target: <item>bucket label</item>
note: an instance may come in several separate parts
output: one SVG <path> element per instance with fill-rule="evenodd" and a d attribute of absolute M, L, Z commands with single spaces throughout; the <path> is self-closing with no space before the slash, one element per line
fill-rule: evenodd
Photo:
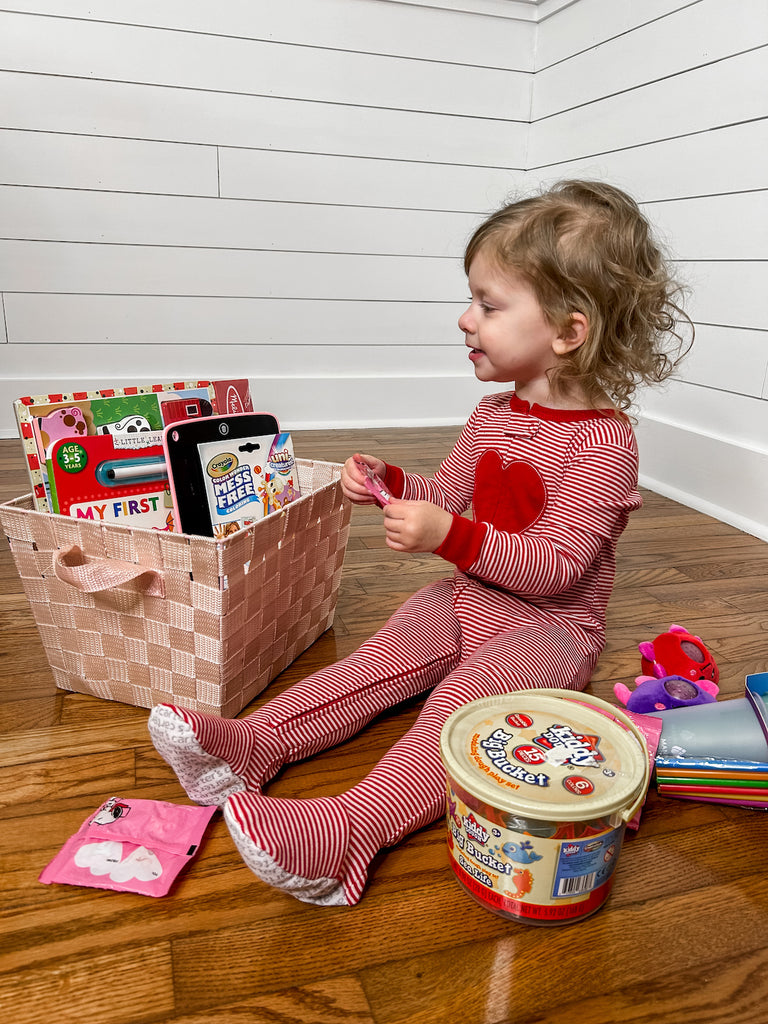
<path fill-rule="evenodd" d="M 581 767 L 597 767 L 605 760 L 599 749 L 600 737 L 596 735 L 587 735 L 575 731 L 569 724 L 553 724 L 539 736 L 535 737 L 534 742 L 541 747 L 550 752 L 548 759 L 551 763 L 575 765 Z"/>
<path fill-rule="evenodd" d="M 599 749 L 600 735 L 586 734 L 575 730 L 568 724 L 553 723 L 540 733 L 532 738 L 532 742 L 514 744 L 516 733 L 499 727 L 485 736 L 473 738 L 471 753 L 478 767 L 487 772 L 486 761 L 506 779 L 532 786 L 544 788 L 550 785 L 551 775 L 544 771 L 530 770 L 541 765 L 597 768 L 606 760 Z M 571 790 L 576 795 L 583 795 L 590 790 L 576 787 Z M 510 749 L 513 760 L 507 755 Z"/>
<path fill-rule="evenodd" d="M 490 735 L 480 741 L 479 745 L 488 761 L 507 778 L 534 786 L 545 787 L 549 785 L 550 776 L 543 772 L 530 772 L 523 763 L 517 764 L 510 762 L 507 756 L 507 746 L 514 738 L 514 734 L 499 728 Z M 477 763 L 482 767 L 482 761 L 476 756 Z"/>
<path fill-rule="evenodd" d="M 553 899 L 579 896 L 603 884 L 613 873 L 621 840 L 621 829 L 613 829 L 602 835 L 578 841 L 574 840 L 561 843 L 557 862 L 552 895 Z"/>
<path fill-rule="evenodd" d="M 548 923 L 571 920 L 587 915 L 600 906 L 609 893 L 623 838 L 624 826 L 614 827 L 608 820 L 568 823 L 549 823 L 546 836 L 541 834 L 544 823 L 515 819 L 515 828 L 506 828 L 485 818 L 453 789 L 448 781 L 448 844 L 452 867 L 462 885 L 490 909 L 508 916 Z"/>

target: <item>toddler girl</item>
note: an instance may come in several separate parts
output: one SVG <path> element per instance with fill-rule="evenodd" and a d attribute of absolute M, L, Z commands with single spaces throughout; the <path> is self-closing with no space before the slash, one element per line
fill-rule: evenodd
<path fill-rule="evenodd" d="M 604 643 L 605 613 L 614 578 L 616 545 L 631 512 L 642 503 L 637 490 L 637 448 L 626 410 L 637 383 L 661 381 L 672 371 L 680 344 L 676 290 L 639 207 L 623 192 L 604 184 L 573 181 L 502 208 L 476 229 L 464 255 L 472 301 L 458 321 L 477 378 L 492 385 L 514 383 L 514 390 L 487 395 L 474 410 L 450 454 L 432 478 L 411 474 L 369 455 L 356 456 L 382 476 L 394 500 L 384 511 L 385 542 L 396 551 L 433 552 L 455 566 L 452 576 L 423 588 L 351 656 L 308 677 L 242 720 L 222 720 L 166 704 L 153 708 L 148 725 L 154 743 L 194 801 L 219 804 L 241 856 L 260 879 L 307 902 L 326 905 L 355 905 L 363 892 L 370 862 L 379 851 L 444 814 L 445 776 L 439 753 L 440 730 L 451 712 L 473 699 L 534 687 L 584 688 Z M 429 692 L 417 721 L 360 783 L 335 797 L 293 800 L 269 797 L 262 790 L 280 768 L 344 741 L 393 704 Z M 350 457 L 340 475 L 344 494 L 355 503 L 372 502 L 360 467 Z"/>

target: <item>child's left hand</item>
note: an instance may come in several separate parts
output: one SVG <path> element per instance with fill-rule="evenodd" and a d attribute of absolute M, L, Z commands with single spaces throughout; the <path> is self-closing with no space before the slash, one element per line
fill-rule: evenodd
<path fill-rule="evenodd" d="M 394 550 L 406 552 L 433 552 L 443 543 L 452 525 L 453 519 L 451 513 L 428 501 L 413 501 L 396 499 L 384 508 L 384 521 L 387 545 Z"/>

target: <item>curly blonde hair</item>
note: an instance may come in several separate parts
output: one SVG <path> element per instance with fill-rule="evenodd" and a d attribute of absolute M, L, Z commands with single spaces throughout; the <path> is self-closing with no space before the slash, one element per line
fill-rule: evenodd
<path fill-rule="evenodd" d="M 593 406 L 598 406 L 606 393 L 620 410 L 628 409 L 639 383 L 658 383 L 669 377 L 693 341 L 693 324 L 680 305 L 683 289 L 671 276 L 665 257 L 636 201 L 618 188 L 601 182 L 571 180 L 558 183 L 546 192 L 503 206 L 475 231 L 466 248 L 464 263 L 466 273 L 479 250 L 502 272 L 516 272 L 530 283 L 548 321 L 561 330 L 568 328 L 573 311 L 583 313 L 589 324 L 585 343 L 561 359 L 549 379 L 554 392 L 563 394 L 576 384 Z"/>

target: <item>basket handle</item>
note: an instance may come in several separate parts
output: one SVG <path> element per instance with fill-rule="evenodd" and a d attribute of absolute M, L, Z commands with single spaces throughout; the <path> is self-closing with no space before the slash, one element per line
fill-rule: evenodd
<path fill-rule="evenodd" d="M 69 548 L 57 550 L 53 560 L 53 572 L 57 579 L 84 593 L 93 593 L 102 592 L 135 581 L 142 581 L 142 591 L 149 596 L 165 597 L 164 578 L 155 570 L 146 568 L 134 563 L 110 559 L 99 559 L 85 554 L 79 546 L 74 545 Z"/>

